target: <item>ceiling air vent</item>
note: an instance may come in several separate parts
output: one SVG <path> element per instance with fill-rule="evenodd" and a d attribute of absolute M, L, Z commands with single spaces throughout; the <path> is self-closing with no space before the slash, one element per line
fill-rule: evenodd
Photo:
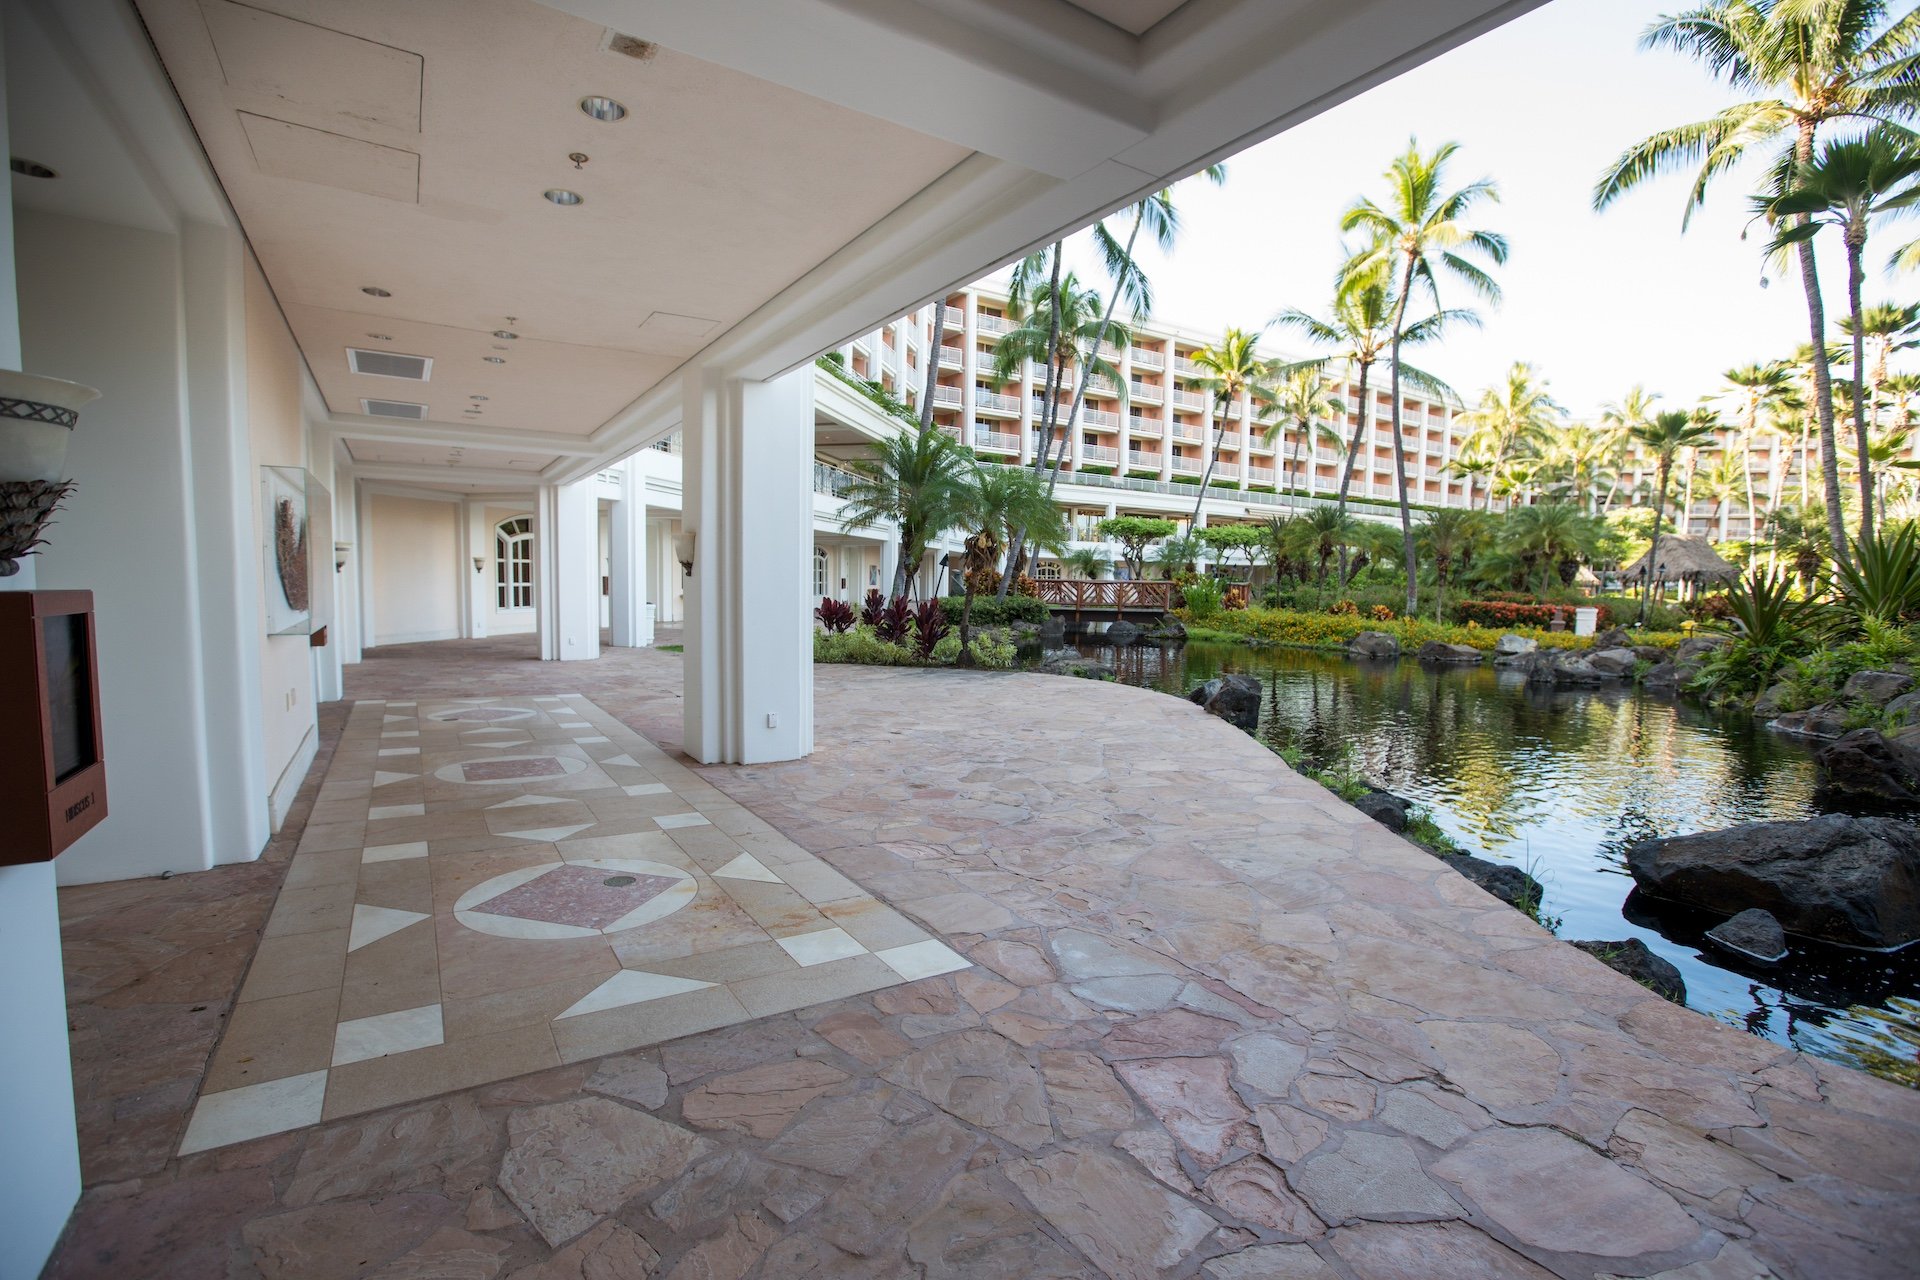
<path fill-rule="evenodd" d="M 427 357 L 349 347 L 347 351 L 351 370 L 355 373 L 425 382 L 430 376 L 432 360 Z"/>
<path fill-rule="evenodd" d="M 609 52 L 642 61 L 651 61 L 658 52 L 658 47 L 655 43 L 614 31 L 609 30 L 605 38 L 604 46 Z"/>
<path fill-rule="evenodd" d="M 423 404 L 380 399 L 369 399 L 363 398 L 360 402 L 364 413 L 373 416 L 419 421 L 425 419 L 428 407 Z"/>

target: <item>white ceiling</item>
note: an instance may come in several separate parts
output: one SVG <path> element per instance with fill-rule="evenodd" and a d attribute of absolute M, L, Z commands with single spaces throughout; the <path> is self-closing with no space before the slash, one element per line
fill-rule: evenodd
<path fill-rule="evenodd" d="M 526 0 L 136 0 L 163 60 L 284 309 L 330 412 L 358 415 L 363 397 L 427 403 L 429 420 L 585 437 L 692 354 L 965 157 L 965 148 L 664 48 L 643 59 L 608 50 L 610 30 Z M 351 373 L 348 344 L 428 356 L 435 362 L 426 384 Z M 588 94 L 616 98 L 631 114 L 615 124 L 591 120 L 577 105 Z M 548 188 L 577 191 L 585 203 L 563 208 L 542 198 Z"/>
<path fill-rule="evenodd" d="M 1187 0 L 1068 0 L 1072 4 L 1133 35 L 1142 35 L 1182 6 Z"/>

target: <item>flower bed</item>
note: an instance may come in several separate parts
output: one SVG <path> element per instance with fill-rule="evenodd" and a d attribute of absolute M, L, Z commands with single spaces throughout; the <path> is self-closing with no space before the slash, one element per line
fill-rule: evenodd
<path fill-rule="evenodd" d="M 1513 628 L 1520 627 L 1548 627 L 1556 617 L 1571 621 L 1575 607 L 1592 607 L 1598 609 L 1598 627 L 1604 630 L 1612 625 L 1612 610 L 1602 603 L 1587 606 L 1495 600 L 1461 601 L 1452 606 L 1452 611 L 1461 622 L 1474 622 L 1483 627 Z"/>
<path fill-rule="evenodd" d="M 1529 626 L 1474 627 L 1403 619 L 1385 623 L 1362 617 L 1253 607 L 1224 613 L 1208 620 L 1207 627 L 1262 643 L 1318 648 L 1339 648 L 1364 631 L 1382 631 L 1396 636 L 1407 653 L 1430 641 L 1465 645 L 1491 652 L 1499 636 L 1508 631 L 1535 639 L 1544 648 L 1585 648 L 1591 638 Z M 1676 646 L 1684 637 L 1678 633 L 1647 632 L 1635 637 L 1641 643 L 1663 647 Z"/>

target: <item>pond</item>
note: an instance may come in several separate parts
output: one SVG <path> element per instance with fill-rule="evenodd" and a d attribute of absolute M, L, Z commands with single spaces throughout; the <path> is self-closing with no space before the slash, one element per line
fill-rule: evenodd
<path fill-rule="evenodd" d="M 1829 811 L 1815 793 L 1812 756 L 1800 742 L 1770 732 L 1756 722 L 1631 689 L 1568 691 L 1528 687 L 1517 674 L 1482 668 L 1427 669 L 1414 662 L 1363 663 L 1320 652 L 1194 643 L 1182 649 L 1107 646 L 1088 633 L 1072 640 L 1083 653 L 1112 665 L 1123 682 L 1179 694 L 1224 671 L 1254 675 L 1265 686 L 1259 736 L 1273 747 L 1295 747 L 1324 767 L 1347 757 L 1367 779 L 1427 807 L 1447 834 L 1469 851 L 1527 869 L 1545 886 L 1544 915 L 1558 918 L 1557 934 L 1569 940 L 1638 938 L 1682 971 L 1692 1008 L 1762 1036 L 1911 1083 L 1920 1046 L 1920 946 L 1890 955 L 1800 943 L 1780 967 L 1744 966 L 1701 938 L 1719 918 L 1628 899 L 1632 887 L 1624 850 L 1636 840 Z"/>

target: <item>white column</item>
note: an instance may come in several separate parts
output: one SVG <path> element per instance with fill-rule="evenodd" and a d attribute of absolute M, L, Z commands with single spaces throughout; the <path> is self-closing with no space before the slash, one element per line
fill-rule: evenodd
<path fill-rule="evenodd" d="M 491 567 L 493 548 L 492 530 L 488 526 L 485 502 L 463 501 L 459 522 L 461 540 L 456 571 L 459 583 L 458 600 L 462 618 L 461 634 L 467 638 L 483 638 L 489 634 L 490 605 L 493 580 L 487 569 Z"/>
<path fill-rule="evenodd" d="M 897 536 L 887 536 L 880 545 L 880 580 L 879 589 L 883 595 L 891 593 L 898 564 L 899 546 Z M 865 597 L 864 585 L 858 597 L 863 601 Z"/>
<path fill-rule="evenodd" d="M 652 626 L 646 614 L 648 553 L 645 474 L 636 461 L 630 459 L 623 469 L 619 498 L 612 504 L 609 531 L 609 624 L 611 644 L 620 647 L 647 647 L 653 642 Z"/>
<path fill-rule="evenodd" d="M 713 370 L 688 375 L 683 417 L 685 526 L 695 537 L 693 573 L 687 583 L 684 683 L 684 750 L 701 763 L 753 763 L 801 758 L 813 747 L 810 574 L 813 505 L 810 478 L 814 424 L 812 370 L 804 368 L 767 383 L 728 378 Z"/>
<path fill-rule="evenodd" d="M 535 583 L 536 612 L 542 659 L 552 661 L 590 660 L 599 657 L 598 526 L 597 478 L 591 477 L 568 485 L 542 484 L 536 492 Z"/>
<path fill-rule="evenodd" d="M 962 364 L 961 401 L 958 417 L 959 440 L 964 445 L 971 446 L 975 411 L 976 381 L 978 374 L 978 297 L 971 289 L 964 294 L 961 337 Z"/>

